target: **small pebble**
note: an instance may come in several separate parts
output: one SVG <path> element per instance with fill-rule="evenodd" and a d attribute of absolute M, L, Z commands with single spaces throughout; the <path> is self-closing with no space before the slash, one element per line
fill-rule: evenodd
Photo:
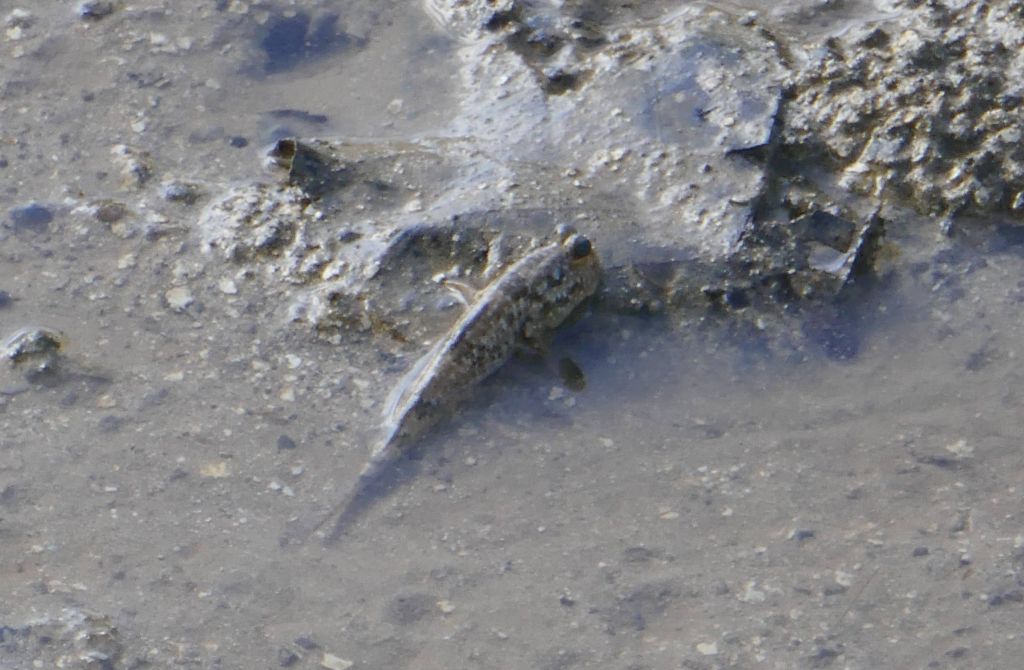
<path fill-rule="evenodd" d="M 712 642 L 710 643 L 698 643 L 696 646 L 696 650 L 701 654 L 707 656 L 717 655 L 718 651 L 717 643 Z"/>
<path fill-rule="evenodd" d="M 124 203 L 108 200 L 96 204 L 93 213 L 94 218 L 103 223 L 114 223 L 121 220 L 127 213 L 127 207 Z"/>
<path fill-rule="evenodd" d="M 967 444 L 966 440 L 960 439 L 950 444 L 945 447 L 946 451 L 951 453 L 958 458 L 965 459 L 971 458 L 974 454 L 974 448 Z"/>
<path fill-rule="evenodd" d="M 13 304 L 13 300 L 10 294 L 6 291 L 0 289 L 0 309 L 8 308 Z"/>
<path fill-rule="evenodd" d="M 198 186 L 190 183 L 178 181 L 172 181 L 163 185 L 163 197 L 167 200 L 173 202 L 178 202 L 189 205 L 193 204 L 197 201 L 201 194 Z"/>
<path fill-rule="evenodd" d="M 229 145 L 235 148 L 243 148 L 247 146 L 249 142 L 246 138 L 239 136 L 235 136 L 230 138 Z"/>
<path fill-rule="evenodd" d="M 99 20 L 111 14 L 114 10 L 113 2 L 109 0 L 86 0 L 78 4 L 77 11 L 80 18 L 88 20 Z"/>
<path fill-rule="evenodd" d="M 201 477 L 215 479 L 227 478 L 230 474 L 227 462 L 223 461 L 218 461 L 205 464 L 200 467 L 199 473 Z"/>
<path fill-rule="evenodd" d="M 297 447 L 296 443 L 293 439 L 286 435 L 281 434 L 277 440 L 277 448 L 280 450 L 289 450 L 294 449 Z"/>
<path fill-rule="evenodd" d="M 194 297 L 190 290 L 186 287 L 176 287 L 169 290 L 165 293 L 165 298 L 168 305 L 171 309 L 181 312 L 188 308 L 194 301 Z"/>
<path fill-rule="evenodd" d="M 63 337 L 60 333 L 44 328 L 24 328 L 9 336 L 3 342 L 2 355 L 13 363 L 18 364 L 35 359 L 47 359 L 59 352 L 63 345 Z"/>
<path fill-rule="evenodd" d="M 10 209 L 9 215 L 15 232 L 43 233 L 47 231 L 49 223 L 53 220 L 53 214 L 49 208 L 37 203 L 30 204 Z"/>
<path fill-rule="evenodd" d="M 330 670 L 347 670 L 353 667 L 354 663 L 346 659 L 341 658 L 333 654 L 325 652 L 324 653 L 319 665 Z"/>

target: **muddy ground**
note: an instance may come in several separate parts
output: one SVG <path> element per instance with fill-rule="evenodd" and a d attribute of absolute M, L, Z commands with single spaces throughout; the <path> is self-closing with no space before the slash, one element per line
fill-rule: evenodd
<path fill-rule="evenodd" d="M 368 330 L 318 331 L 289 310 L 306 286 L 269 280 L 265 269 L 202 252 L 202 210 L 230 185 L 280 179 L 262 167 L 266 145 L 283 136 L 338 136 L 390 141 L 431 133 L 446 123 L 459 103 L 458 43 L 416 3 L 70 2 L 30 3 L 0 2 L 0 180 L 0 337 L 39 327 L 60 335 L 60 356 L 0 363 L 0 667 L 153 668 L 861 668 L 1010 668 L 1024 650 L 1019 624 L 1024 600 L 1020 408 L 1024 235 L 989 199 L 946 226 L 953 202 L 923 213 L 916 190 L 885 207 L 888 241 L 870 276 L 823 328 L 809 311 L 783 324 L 800 332 L 780 348 L 744 336 L 728 315 L 679 311 L 631 314 L 598 305 L 559 333 L 546 360 L 515 359 L 398 469 L 386 490 L 347 533 L 328 547 L 306 531 L 346 492 L 378 433 L 381 407 L 391 388 L 423 350 L 431 332 L 410 325 L 401 338 Z M 859 3 L 781 3 L 760 18 L 794 40 L 818 40 L 888 12 Z M 566 384 L 557 363 L 568 357 L 584 372 L 585 384 Z M 441 324 L 459 306 L 440 300 L 423 318 Z M 741 20 L 750 7 L 727 6 Z"/>

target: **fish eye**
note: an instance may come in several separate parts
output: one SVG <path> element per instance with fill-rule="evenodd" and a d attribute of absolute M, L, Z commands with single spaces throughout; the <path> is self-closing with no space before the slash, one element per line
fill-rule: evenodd
<path fill-rule="evenodd" d="M 585 258 L 591 254 L 592 250 L 592 245 L 589 239 L 581 235 L 575 235 L 568 241 L 569 247 L 569 251 L 570 257 L 574 260 L 579 260 Z"/>

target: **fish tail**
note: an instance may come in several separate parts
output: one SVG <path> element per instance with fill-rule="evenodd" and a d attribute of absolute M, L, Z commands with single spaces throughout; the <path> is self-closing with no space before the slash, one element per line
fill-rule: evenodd
<path fill-rule="evenodd" d="M 377 459 L 371 459 L 364 467 L 352 488 L 313 529 L 311 533 L 321 536 L 324 545 L 329 545 L 335 542 L 373 501 L 374 497 L 370 492 L 378 483 L 379 477 L 386 468 L 388 461 Z M 322 529 L 332 518 L 336 520 L 330 531 L 326 534 Z"/>

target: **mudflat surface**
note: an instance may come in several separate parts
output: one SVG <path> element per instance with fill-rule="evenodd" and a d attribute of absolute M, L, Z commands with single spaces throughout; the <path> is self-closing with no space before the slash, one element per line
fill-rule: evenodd
<path fill-rule="evenodd" d="M 457 40 L 437 27 L 418 3 L 146 2 L 89 20 L 65 2 L 2 3 L 0 118 L 0 338 L 34 326 L 61 332 L 65 338 L 58 372 L 26 380 L 23 368 L 0 362 L 0 667 L 169 668 L 893 668 L 1013 667 L 1021 652 L 1024 472 L 1020 452 L 1023 239 L 1014 227 L 983 218 L 948 238 L 927 217 L 906 211 L 890 214 L 891 244 L 873 285 L 849 309 L 849 356 L 835 361 L 816 348 L 767 352 L 713 320 L 623 315 L 594 308 L 558 334 L 547 360 L 512 360 L 461 412 L 429 435 L 356 524 L 328 547 L 307 532 L 349 488 L 378 432 L 384 398 L 428 344 L 363 332 L 323 336 L 288 313 L 298 287 L 254 280 L 260 269 L 202 254 L 198 222 L 203 205 L 234 181 L 271 180 L 260 166 L 266 144 L 285 135 L 352 136 L 384 140 L 422 135 L 444 125 L 458 103 Z M 829 34 L 878 11 L 851 3 L 827 15 L 786 3 L 765 14 L 795 35 Z M 585 374 L 585 388 L 568 389 L 556 370 L 569 357 Z M 442 323 L 459 308 L 447 302 L 423 318 Z"/>

